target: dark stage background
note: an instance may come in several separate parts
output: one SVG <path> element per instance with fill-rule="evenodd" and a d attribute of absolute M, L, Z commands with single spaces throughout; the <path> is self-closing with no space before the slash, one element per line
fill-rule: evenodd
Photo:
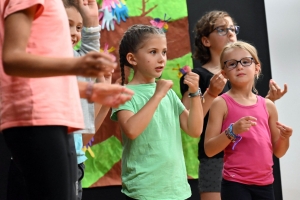
<path fill-rule="evenodd" d="M 265 96 L 268 90 L 268 82 L 271 77 L 271 71 L 267 31 L 264 1 L 254 0 L 255 1 L 243 0 L 187 0 L 190 29 L 191 41 L 192 47 L 194 38 L 193 31 L 194 25 L 201 16 L 208 11 L 215 10 L 215 9 L 227 11 L 235 20 L 241 28 L 238 38 L 239 39 L 252 43 L 257 48 L 262 64 L 262 72 L 264 76 L 258 83 L 257 87 L 260 95 Z M 101 199 L 110 200 L 121 200 L 125 199 L 119 190 L 121 190 L 121 186 L 111 186 L 109 187 L 103 187 L 84 189 L 83 196 L 83 200 L 97 200 Z M 0 134 L 0 200 L 6 200 L 7 178 L 10 156 L 9 152 L 4 142 L 2 135 Z M 275 176 L 274 188 L 276 200 L 282 200 L 282 194 L 280 172 L 279 159 L 274 158 L 274 178 Z M 191 186 L 193 195 L 189 200 L 200 200 L 197 187 L 197 180 L 190 180 L 189 182 Z M 194 67 L 201 65 L 198 62 L 194 62 Z"/>

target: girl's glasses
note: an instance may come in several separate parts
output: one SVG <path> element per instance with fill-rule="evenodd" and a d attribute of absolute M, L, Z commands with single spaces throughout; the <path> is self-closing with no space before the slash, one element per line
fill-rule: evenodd
<path fill-rule="evenodd" d="M 220 36 L 224 36 L 227 35 L 227 34 L 229 30 L 237 35 L 239 33 L 240 27 L 241 26 L 237 26 L 226 28 L 222 26 L 220 26 L 215 28 L 209 33 L 211 33 L 216 30 L 217 32 Z"/>
<path fill-rule="evenodd" d="M 229 70 L 231 70 L 237 67 L 238 63 L 239 63 L 244 67 L 250 66 L 254 61 L 255 60 L 251 57 L 246 57 L 242 58 L 242 59 L 238 61 L 234 59 L 228 60 L 224 62 L 225 67 Z"/>

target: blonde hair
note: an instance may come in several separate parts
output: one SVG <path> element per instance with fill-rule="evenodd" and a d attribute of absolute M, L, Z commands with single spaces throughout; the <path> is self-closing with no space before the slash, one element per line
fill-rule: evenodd
<path fill-rule="evenodd" d="M 225 52 L 231 49 L 238 48 L 243 49 L 247 51 L 252 55 L 250 56 L 254 59 L 254 63 L 256 64 L 260 64 L 260 69 L 258 73 L 254 78 L 254 82 L 252 88 L 255 93 L 258 94 L 258 92 L 256 88 L 255 87 L 256 83 L 259 78 L 261 74 L 261 62 L 260 62 L 256 48 L 250 44 L 246 42 L 240 41 L 235 41 L 237 42 L 228 43 L 223 49 L 221 53 L 220 60 L 221 68 L 224 69 L 225 67 L 224 60 L 223 60 Z"/>

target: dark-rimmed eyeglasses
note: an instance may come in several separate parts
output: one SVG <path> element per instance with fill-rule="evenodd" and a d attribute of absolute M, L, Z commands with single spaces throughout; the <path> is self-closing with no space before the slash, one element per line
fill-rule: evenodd
<path fill-rule="evenodd" d="M 238 63 L 239 63 L 244 67 L 250 66 L 254 61 L 255 60 L 251 57 L 245 57 L 240 60 L 239 61 L 234 59 L 231 59 L 224 62 L 225 67 L 229 70 L 231 70 L 237 67 Z"/>
<path fill-rule="evenodd" d="M 217 32 L 220 36 L 224 36 L 227 35 L 228 31 L 230 30 L 231 32 L 236 34 L 236 35 L 238 34 L 240 30 L 240 26 L 237 26 L 226 28 L 224 26 L 220 26 L 215 28 L 209 33 L 212 33 L 213 31 L 217 31 Z"/>

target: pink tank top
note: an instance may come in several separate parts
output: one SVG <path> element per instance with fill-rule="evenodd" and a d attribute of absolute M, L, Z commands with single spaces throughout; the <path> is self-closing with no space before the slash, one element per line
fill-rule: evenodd
<path fill-rule="evenodd" d="M 235 147 L 233 151 L 232 149 L 233 143 L 231 143 L 224 149 L 224 155 L 223 178 L 226 180 L 251 185 L 266 185 L 271 184 L 274 182 L 272 165 L 273 167 L 273 153 L 271 139 L 271 135 L 268 123 L 269 115 L 266 106 L 265 100 L 262 96 L 257 96 L 257 103 L 253 105 L 249 106 L 240 105 L 226 93 L 220 96 L 225 100 L 228 110 L 227 116 L 224 120 L 222 126 L 222 133 L 231 124 L 246 116 L 252 116 L 257 118 L 257 125 L 250 128 L 250 130 L 241 134 L 242 139 Z"/>

